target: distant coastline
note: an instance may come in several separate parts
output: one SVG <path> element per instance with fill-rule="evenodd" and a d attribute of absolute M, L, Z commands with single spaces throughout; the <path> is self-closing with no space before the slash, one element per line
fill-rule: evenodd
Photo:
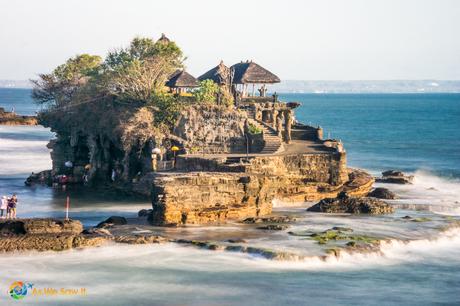
<path fill-rule="evenodd" d="M 280 83 L 270 86 L 270 91 L 281 93 L 314 93 L 318 94 L 337 93 L 373 93 L 377 94 L 382 93 L 460 93 L 460 80 L 364 80 L 337 80 L 333 81 L 317 80 L 285 80 Z M 31 89 L 33 84 L 28 80 L 0 80 L 0 88 L 23 89 Z"/>

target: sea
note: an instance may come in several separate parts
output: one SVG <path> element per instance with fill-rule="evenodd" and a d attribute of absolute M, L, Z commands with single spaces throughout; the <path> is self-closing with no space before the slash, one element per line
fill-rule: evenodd
<path fill-rule="evenodd" d="M 427 239 L 420 238 L 409 243 L 397 243 L 389 245 L 377 254 L 352 254 L 333 260 L 276 261 L 248 254 L 210 251 L 170 244 L 154 245 L 115 245 L 62 252 L 0 254 L 0 304 L 47 305 L 460 305 L 460 232 L 455 230 Z M 430 213 L 442 218 L 460 216 L 460 94 L 422 94 L 280 94 L 281 100 L 301 102 L 301 106 L 296 111 L 297 120 L 323 128 L 325 137 L 343 140 L 349 166 L 365 169 L 375 175 L 389 169 L 402 170 L 415 176 L 414 184 L 407 186 L 386 186 L 402 196 L 398 203 L 430 208 Z M 148 201 L 95 192 L 65 192 L 37 186 L 32 188 L 24 186 L 24 180 L 30 173 L 51 168 L 51 162 L 47 143 L 55 134 L 44 127 L 0 126 L 0 195 L 17 193 L 19 198 L 18 217 L 63 217 L 66 197 L 71 197 L 71 217 L 82 220 L 85 226 L 92 226 L 111 215 L 136 216 L 138 209 L 151 207 Z M 22 114 L 34 114 L 39 108 L 31 101 L 29 89 L 0 89 L 0 107 Z M 34 296 L 29 292 L 20 302 L 13 299 L 8 294 L 9 285 L 16 281 L 28 282 L 34 288 L 85 289 L 86 294 L 62 294 Z M 347 218 L 347 224 L 359 224 L 364 230 L 392 232 L 393 220 L 386 218 L 367 219 L 363 217 Z M 318 221 L 320 217 L 305 215 L 305 227 Z M 218 227 L 196 227 L 197 231 L 217 231 Z M 290 239 L 285 248 L 291 248 L 301 240 Z M 304 209 L 295 208 L 297 213 L 303 213 Z"/>

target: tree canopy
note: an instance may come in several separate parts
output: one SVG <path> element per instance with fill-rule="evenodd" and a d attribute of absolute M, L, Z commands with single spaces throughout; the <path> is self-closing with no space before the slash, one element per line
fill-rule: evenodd
<path fill-rule="evenodd" d="M 164 124 L 170 124 L 173 111 L 177 109 L 176 103 L 172 103 L 171 99 L 164 94 L 165 88 L 165 83 L 171 74 L 178 69 L 183 68 L 183 63 L 185 59 L 181 50 L 174 42 L 163 38 L 156 41 L 150 38 L 135 37 L 127 48 L 119 48 L 108 53 L 104 60 L 100 56 L 87 54 L 76 55 L 57 67 L 50 74 L 40 74 L 38 80 L 32 80 L 34 87 L 32 94 L 33 99 L 39 104 L 45 106 L 45 112 L 57 112 L 67 110 L 71 107 L 84 104 L 88 106 L 110 100 L 115 105 L 149 106 L 156 110 L 158 119 L 164 118 Z"/>

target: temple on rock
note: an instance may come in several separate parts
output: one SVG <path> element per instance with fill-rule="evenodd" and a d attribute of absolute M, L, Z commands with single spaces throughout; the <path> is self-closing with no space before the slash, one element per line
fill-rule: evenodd
<path fill-rule="evenodd" d="M 280 79 L 273 73 L 252 61 L 245 61 L 228 67 L 222 62 L 196 79 L 182 68 L 168 75 L 159 88 L 166 86 L 170 92 L 166 94 L 149 96 L 149 103 L 141 102 L 138 93 L 127 102 L 119 103 L 120 98 L 126 99 L 126 90 L 116 96 L 110 91 L 99 103 L 70 105 L 72 111 L 57 112 L 55 108 L 39 115 L 41 124 L 48 126 L 56 133 L 56 138 L 49 145 L 53 162 L 53 175 L 67 174 L 71 182 L 91 185 L 104 183 L 152 197 L 152 211 L 150 219 L 154 225 L 222 222 L 226 220 L 258 216 L 271 213 L 274 200 L 289 202 L 305 202 L 334 196 L 344 191 L 352 195 L 365 195 L 370 189 L 374 179 L 360 171 L 347 169 L 346 153 L 341 142 L 333 139 L 324 139 L 321 127 L 302 124 L 295 119 L 295 110 L 300 103 L 279 101 L 277 93 L 267 94 L 269 84 L 279 83 Z M 172 42 L 164 36 L 153 46 L 162 52 Z M 187 100 L 182 99 L 183 93 L 190 93 Z M 83 118 L 74 114 L 86 114 Z"/>

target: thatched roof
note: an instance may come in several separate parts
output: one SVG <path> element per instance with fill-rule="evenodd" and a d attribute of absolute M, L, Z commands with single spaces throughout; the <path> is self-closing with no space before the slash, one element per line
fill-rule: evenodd
<path fill-rule="evenodd" d="M 166 82 L 166 86 L 171 87 L 169 88 L 186 87 L 198 87 L 199 85 L 198 80 L 187 72 L 183 70 L 176 70 L 170 77 L 168 81 Z"/>
<path fill-rule="evenodd" d="M 230 73 L 230 68 L 229 68 L 221 61 L 219 65 L 213 68 L 205 73 L 199 77 L 198 76 L 198 80 L 202 81 L 205 80 L 211 80 L 218 84 L 224 84 L 229 83 Z"/>
<path fill-rule="evenodd" d="M 262 84 L 266 84 L 279 83 L 280 81 L 279 77 L 274 74 L 266 69 L 255 63 L 251 61 L 243 62 L 236 64 L 230 67 L 234 71 L 233 84 L 244 84 L 251 83 Z"/>

